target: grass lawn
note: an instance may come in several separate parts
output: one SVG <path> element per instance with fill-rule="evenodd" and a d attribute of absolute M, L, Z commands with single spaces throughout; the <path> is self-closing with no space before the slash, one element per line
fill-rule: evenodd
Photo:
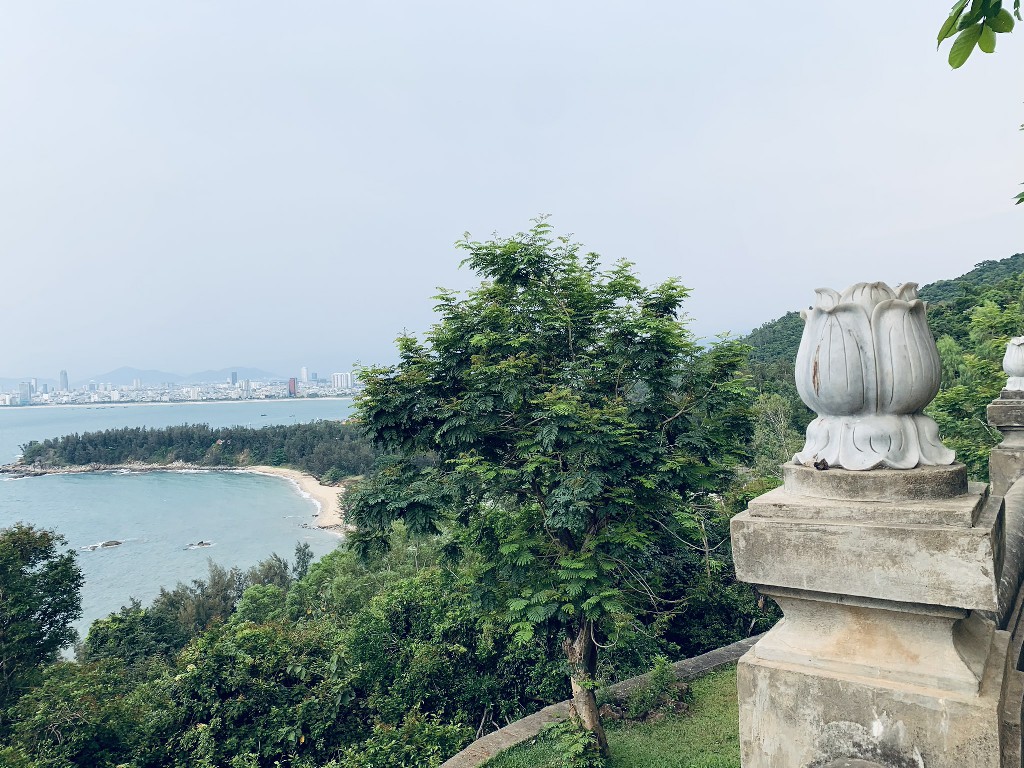
<path fill-rule="evenodd" d="M 715 671 L 691 683 L 690 711 L 684 715 L 670 717 L 660 722 L 649 724 L 610 725 L 608 732 L 611 754 L 608 768 L 740 768 L 735 664 Z M 559 763 L 552 745 L 541 740 L 517 746 L 489 761 L 484 768 L 557 768 Z"/>

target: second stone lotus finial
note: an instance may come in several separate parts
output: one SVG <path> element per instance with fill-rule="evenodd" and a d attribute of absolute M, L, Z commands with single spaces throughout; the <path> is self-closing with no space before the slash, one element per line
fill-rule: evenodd
<path fill-rule="evenodd" d="M 1024 390 L 1024 336 L 1009 339 L 1003 361 L 1003 370 L 1009 377 L 1005 389 L 1019 391 Z"/>
<path fill-rule="evenodd" d="M 927 324 L 925 303 L 917 297 L 917 284 L 907 283 L 894 290 L 882 282 L 855 284 L 841 293 L 828 289 L 818 289 L 816 306 L 800 313 L 805 323 L 796 363 L 796 386 L 803 401 L 819 416 L 808 425 L 805 447 L 792 458 L 796 463 L 810 465 L 823 460 L 828 466 L 854 470 L 867 470 L 881 467 L 907 469 L 922 465 L 947 465 L 953 463 L 956 454 L 941 443 L 935 421 L 921 412 L 937 394 L 941 379 L 941 364 L 933 336 Z"/>

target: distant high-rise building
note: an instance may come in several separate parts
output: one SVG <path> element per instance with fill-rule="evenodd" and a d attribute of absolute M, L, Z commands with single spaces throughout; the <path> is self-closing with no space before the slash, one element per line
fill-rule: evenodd
<path fill-rule="evenodd" d="M 238 376 L 236 371 L 232 371 L 231 374 L 231 385 L 236 386 L 238 382 Z"/>
<path fill-rule="evenodd" d="M 61 370 L 59 376 L 59 387 L 60 391 L 65 392 L 69 391 L 69 383 L 68 374 L 66 370 Z"/>
<path fill-rule="evenodd" d="M 360 386 L 358 371 L 353 371 L 350 375 L 350 385 L 352 388 L 356 388 Z"/>
<path fill-rule="evenodd" d="M 300 370 L 300 378 L 303 383 L 308 383 L 309 378 L 308 375 L 308 370 L 306 366 L 302 366 Z"/>
<path fill-rule="evenodd" d="M 43 384 L 42 389 L 42 394 L 45 395 L 49 394 L 48 384 Z"/>
<path fill-rule="evenodd" d="M 297 379 L 293 377 L 288 379 L 288 397 L 297 397 Z"/>
<path fill-rule="evenodd" d="M 310 376 L 310 380 L 314 383 L 318 382 L 318 376 L 317 372 L 312 372 Z"/>
<path fill-rule="evenodd" d="M 133 389 L 138 390 L 142 388 L 142 383 L 140 378 L 134 378 L 133 381 L 132 385 Z"/>
<path fill-rule="evenodd" d="M 31 382 L 21 382 L 19 386 L 19 400 L 20 404 L 25 405 L 30 404 L 32 399 Z"/>
<path fill-rule="evenodd" d="M 242 383 L 242 388 L 243 396 L 247 398 L 251 396 L 251 383 L 250 379 L 244 379 Z"/>
<path fill-rule="evenodd" d="M 34 377 L 30 379 L 31 394 L 35 395 L 38 391 L 38 383 L 37 378 Z"/>
<path fill-rule="evenodd" d="M 348 375 L 344 373 L 337 372 L 332 374 L 331 379 L 331 383 L 332 387 L 337 389 L 346 388 L 345 379 Z"/>

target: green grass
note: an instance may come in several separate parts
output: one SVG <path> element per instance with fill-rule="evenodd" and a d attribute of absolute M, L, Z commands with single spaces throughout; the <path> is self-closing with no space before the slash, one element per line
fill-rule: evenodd
<path fill-rule="evenodd" d="M 647 724 L 611 725 L 608 730 L 611 755 L 607 768 L 740 768 L 735 665 L 715 671 L 691 683 L 690 709 L 685 715 L 669 717 L 658 723 Z M 536 740 L 513 748 L 489 761 L 484 768 L 558 768 L 559 762 L 553 745 L 542 740 Z"/>

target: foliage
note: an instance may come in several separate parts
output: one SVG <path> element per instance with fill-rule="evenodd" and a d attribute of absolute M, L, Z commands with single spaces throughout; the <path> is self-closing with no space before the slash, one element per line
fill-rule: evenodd
<path fill-rule="evenodd" d="M 339 762 L 330 764 L 324 768 L 376 768 L 383 765 L 392 768 L 437 768 L 446 757 L 458 752 L 473 739 L 473 730 L 467 726 L 443 724 L 437 716 L 423 716 L 415 710 L 405 717 L 400 725 L 377 724 L 370 737 L 358 745 L 349 747 Z"/>
<path fill-rule="evenodd" d="M 551 745 L 557 758 L 551 763 L 558 768 L 605 768 L 606 762 L 594 734 L 581 727 L 576 720 L 568 719 L 547 725 L 540 735 L 541 740 Z"/>
<path fill-rule="evenodd" d="M 60 650 L 75 639 L 76 634 L 71 625 L 81 614 L 80 590 L 83 580 L 74 552 L 60 550 L 66 543 L 63 537 L 49 530 L 43 530 L 19 523 L 0 530 L 0 735 L 3 731 L 3 711 L 19 698 L 24 690 L 38 681 L 44 665 L 54 661 Z"/>
<path fill-rule="evenodd" d="M 677 716 L 669 716 L 660 721 L 639 724 L 628 722 L 613 724 L 609 727 L 610 756 L 607 761 L 608 768 L 740 768 L 738 710 L 735 667 L 731 666 L 710 673 L 690 683 L 687 713 Z M 561 756 L 556 745 L 543 739 L 537 739 L 501 753 L 486 764 L 486 768 L 561 768 Z"/>
<path fill-rule="evenodd" d="M 963 65 L 976 47 L 986 53 L 993 53 L 996 45 L 996 34 L 1011 32 L 1015 26 L 1014 15 L 1020 20 L 1020 0 L 1014 0 L 1014 14 L 1003 8 L 1001 0 L 957 0 L 948 17 L 941 27 L 937 39 L 940 46 L 945 39 L 956 36 L 950 50 L 948 59 L 951 66 L 955 69 Z"/>
<path fill-rule="evenodd" d="M 559 631 L 581 710 L 596 668 L 596 645 L 659 598 L 659 539 L 679 524 L 672 511 L 725 487 L 742 453 L 741 440 L 749 429 L 746 384 L 738 372 L 746 350 L 726 340 L 702 350 L 676 317 L 687 291 L 674 280 L 646 290 L 625 261 L 603 270 L 596 254 L 582 255 L 570 239 L 553 237 L 549 224 L 540 219 L 529 232 L 481 243 L 466 239 L 459 244 L 469 255 L 465 262 L 485 280 L 464 298 L 445 290 L 437 297 L 440 319 L 422 343 L 407 335 L 399 339 L 400 364 L 364 371 L 365 391 L 356 403 L 360 420 L 373 440 L 395 454 L 351 494 L 356 544 L 368 552 L 380 547 L 395 519 L 402 519 L 415 534 L 446 534 L 448 555 L 473 552 L 479 598 L 526 643 L 542 632 Z M 425 453 L 437 460 L 422 467 L 409 462 Z"/>
<path fill-rule="evenodd" d="M 632 719 L 638 719 L 651 713 L 661 705 L 665 698 L 674 698 L 676 677 L 671 665 L 664 656 L 657 656 L 653 668 L 644 682 L 633 689 L 626 701 L 626 713 Z"/>
<path fill-rule="evenodd" d="M 296 543 L 296 565 L 290 568 L 287 561 L 275 554 L 245 571 L 235 568 L 228 570 L 208 560 L 208 578 L 194 580 L 189 584 L 180 583 L 171 589 L 162 588 L 151 606 L 143 608 L 137 599 L 103 619 L 94 621 L 85 640 L 78 649 L 77 655 L 80 661 L 118 660 L 129 667 L 155 659 L 168 663 L 192 639 L 208 629 L 229 619 L 241 620 L 259 618 L 266 620 L 283 616 L 286 609 L 285 595 L 299 573 L 309 567 L 310 550 L 307 544 Z"/>
<path fill-rule="evenodd" d="M 16 724 L 11 739 L 12 745 L 23 755 L 32 757 L 32 765 L 38 768 L 69 768 L 73 766 L 112 766 L 129 763 L 136 757 L 150 723 L 159 718 L 158 711 L 165 705 L 150 686 L 134 687 L 135 679 L 116 663 L 80 664 L 61 662 L 47 668 L 41 684 L 21 699 L 14 710 Z"/>
<path fill-rule="evenodd" d="M 311 423 L 257 428 L 233 427 L 213 429 L 204 424 L 176 426 L 158 429 L 126 428 L 76 434 L 22 445 L 22 463 L 47 467 L 97 464 L 106 465 L 133 463 L 165 464 L 179 462 L 204 466 L 228 467 L 267 464 L 292 466 L 318 477 L 330 476 L 332 482 L 368 471 L 378 454 L 354 424 L 324 420 Z"/>
<path fill-rule="evenodd" d="M 780 359 L 790 361 L 794 359 L 803 330 L 804 324 L 798 312 L 792 311 L 776 319 L 765 323 L 750 332 L 742 341 L 752 347 L 750 360 L 757 363 L 768 363 Z"/>

